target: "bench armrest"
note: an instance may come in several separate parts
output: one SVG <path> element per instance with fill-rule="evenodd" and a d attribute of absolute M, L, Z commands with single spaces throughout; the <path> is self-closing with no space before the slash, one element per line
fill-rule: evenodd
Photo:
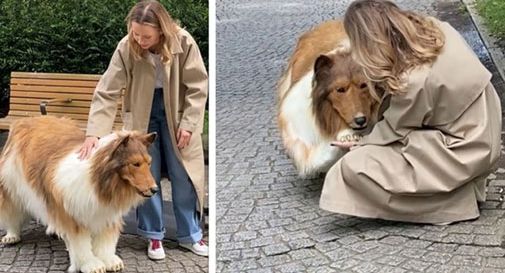
<path fill-rule="evenodd" d="M 72 101 L 71 97 L 66 99 L 56 99 L 46 100 L 42 100 L 40 104 L 40 110 L 42 115 L 47 115 L 47 112 L 46 107 L 51 103 L 60 102 L 71 103 Z"/>

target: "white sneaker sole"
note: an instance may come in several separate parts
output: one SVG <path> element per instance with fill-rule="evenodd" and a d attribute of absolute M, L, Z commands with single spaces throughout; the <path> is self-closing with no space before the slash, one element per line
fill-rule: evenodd
<path fill-rule="evenodd" d="M 190 246 L 182 245 L 184 244 L 179 244 L 179 246 L 194 253 L 195 254 L 201 256 L 208 257 L 208 252 L 204 252 L 198 251 L 194 249 Z"/>
<path fill-rule="evenodd" d="M 148 255 L 147 255 L 149 259 L 154 260 L 161 260 L 165 259 L 166 255 L 165 254 L 161 255 L 156 255 L 148 253 Z"/>

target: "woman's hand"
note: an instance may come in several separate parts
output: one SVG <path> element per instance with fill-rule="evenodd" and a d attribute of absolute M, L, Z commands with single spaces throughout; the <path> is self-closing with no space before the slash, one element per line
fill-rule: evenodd
<path fill-rule="evenodd" d="M 81 160 L 88 159 L 91 154 L 93 150 L 98 144 L 98 137 L 92 136 L 87 136 L 83 144 L 79 150 L 78 153 L 79 154 L 78 158 Z"/>
<path fill-rule="evenodd" d="M 349 141 L 342 142 L 340 141 L 335 141 L 330 143 L 331 146 L 334 146 L 345 149 L 350 149 L 352 147 L 356 146 L 358 143 L 359 142 Z"/>
<path fill-rule="evenodd" d="M 183 149 L 184 148 L 189 144 L 192 134 L 192 132 L 179 128 L 177 132 L 176 141 L 177 139 L 177 146 L 179 149 Z"/>

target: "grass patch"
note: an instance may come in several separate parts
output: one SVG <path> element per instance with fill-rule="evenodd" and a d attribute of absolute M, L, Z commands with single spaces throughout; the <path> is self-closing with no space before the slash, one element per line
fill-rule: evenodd
<path fill-rule="evenodd" d="M 486 25 L 489 29 L 491 33 L 501 40 L 505 40 L 505 0 L 476 0 L 476 6 L 479 13 L 484 19 Z"/>

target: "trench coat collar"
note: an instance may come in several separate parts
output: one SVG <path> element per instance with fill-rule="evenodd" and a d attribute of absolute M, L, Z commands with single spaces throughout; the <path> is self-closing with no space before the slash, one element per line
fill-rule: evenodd
<path fill-rule="evenodd" d="M 170 49 L 173 55 L 183 53 L 183 50 L 181 46 L 181 42 L 179 38 L 179 32 L 183 29 L 177 26 L 176 28 L 176 32 L 173 35 L 169 41 L 170 45 Z"/>

